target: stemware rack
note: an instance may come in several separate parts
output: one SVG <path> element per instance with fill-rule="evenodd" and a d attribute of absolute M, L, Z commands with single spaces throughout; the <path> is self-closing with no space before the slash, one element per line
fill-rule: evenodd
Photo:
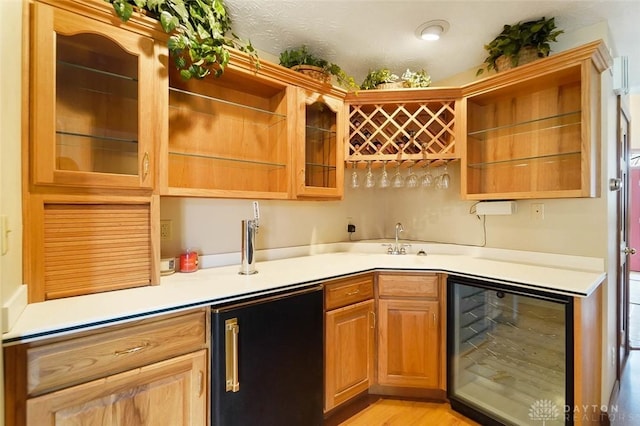
<path fill-rule="evenodd" d="M 385 91 L 384 97 L 379 93 L 373 94 L 360 92 L 346 100 L 349 107 L 348 138 L 345 147 L 345 161 L 363 169 L 369 161 L 376 166 L 386 162 L 403 166 L 418 165 L 439 165 L 460 158 L 458 141 L 464 141 L 458 135 L 458 125 L 455 114 L 460 108 L 460 97 L 450 95 L 436 98 L 427 89 L 418 91 Z"/>

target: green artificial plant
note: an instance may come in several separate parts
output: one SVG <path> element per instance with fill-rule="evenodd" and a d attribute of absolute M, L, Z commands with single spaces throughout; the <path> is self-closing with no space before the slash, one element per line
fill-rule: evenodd
<path fill-rule="evenodd" d="M 423 88 L 428 87 L 431 83 L 431 79 L 429 74 L 423 69 L 419 71 L 412 71 L 408 68 L 401 76 L 400 78 L 403 82 L 403 87 L 414 88 Z"/>
<path fill-rule="evenodd" d="M 223 0 L 104 0 L 111 3 L 117 16 L 124 22 L 128 21 L 133 13 L 134 7 L 147 12 L 149 16 L 158 19 L 164 31 L 171 34 L 168 41 L 168 48 L 176 66 L 180 71 L 180 75 L 185 79 L 194 78 L 203 78 L 212 73 L 217 76 L 222 75 L 230 57 L 229 48 L 235 48 L 248 54 L 254 59 L 257 68 L 259 64 L 256 51 L 249 41 L 244 42 L 231 32 L 231 20 L 224 5 Z"/>
<path fill-rule="evenodd" d="M 398 81 L 399 77 L 386 68 L 380 68 L 382 69 L 373 70 L 369 71 L 360 87 L 364 90 L 376 89 L 379 84 L 386 83 L 393 83 Z"/>
<path fill-rule="evenodd" d="M 503 55 L 509 58 L 513 66 L 517 66 L 519 61 L 519 52 L 526 47 L 532 47 L 536 49 L 539 57 L 545 57 L 549 55 L 550 51 L 550 42 L 556 42 L 558 36 L 564 32 L 563 30 L 557 30 L 554 18 L 547 19 L 543 16 L 541 19 L 522 22 L 512 25 L 504 25 L 502 32 L 492 41 L 484 46 L 488 54 L 484 61 L 484 66 L 477 71 L 477 75 L 483 74 L 485 67 L 487 70 L 496 69 L 496 60 Z"/>
<path fill-rule="evenodd" d="M 309 51 L 306 45 L 293 49 L 289 49 L 282 52 L 279 57 L 279 64 L 285 67 L 290 68 L 300 65 L 307 65 L 320 68 L 325 73 L 335 76 L 338 84 L 347 89 L 357 90 L 359 88 L 352 77 L 347 74 L 337 65 L 319 57 Z"/>

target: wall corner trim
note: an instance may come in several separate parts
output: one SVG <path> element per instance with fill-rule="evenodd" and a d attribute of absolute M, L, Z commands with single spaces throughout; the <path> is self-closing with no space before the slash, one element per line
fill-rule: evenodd
<path fill-rule="evenodd" d="M 15 323 L 26 307 L 27 305 L 28 296 L 27 285 L 24 284 L 19 286 L 13 294 L 3 303 L 1 310 L 2 319 L 1 323 L 3 328 L 1 331 L 3 333 L 8 332 Z"/>

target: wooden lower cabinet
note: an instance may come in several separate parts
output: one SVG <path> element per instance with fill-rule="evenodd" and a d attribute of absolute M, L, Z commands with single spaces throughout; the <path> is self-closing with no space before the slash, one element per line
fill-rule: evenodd
<path fill-rule="evenodd" d="M 402 386 L 424 388 L 438 388 L 440 383 L 440 352 L 439 325 L 440 319 L 438 301 L 406 300 L 388 300 L 380 299 L 378 305 L 379 329 L 378 354 L 378 384 L 392 386 Z"/>
<path fill-rule="evenodd" d="M 14 426 L 49 425 L 99 425 L 103 426 L 164 425 L 202 426 L 208 424 L 209 316 L 206 307 L 182 313 L 175 313 L 63 336 L 4 347 L 5 413 L 5 424 Z"/>
<path fill-rule="evenodd" d="M 446 369 L 445 350 L 444 287 L 446 283 L 446 276 L 442 274 L 426 273 L 379 273 L 377 280 L 377 380 L 373 389 L 375 393 L 403 396 L 427 396 L 439 398 L 444 397 Z"/>
<path fill-rule="evenodd" d="M 162 425 L 206 425 L 207 391 L 206 393 L 207 350 L 201 350 L 196 352 L 65 389 L 27 400 L 26 415 L 28 425 Z"/>
<path fill-rule="evenodd" d="M 367 273 L 325 282 L 325 397 L 324 412 L 328 412 L 369 389 L 374 377 L 375 335 L 374 286 L 372 273 Z"/>
<path fill-rule="evenodd" d="M 374 303 L 373 299 L 327 312 L 325 317 L 326 337 L 325 362 L 325 411 L 330 410 L 351 398 L 363 392 L 368 390 L 373 376 L 374 340 L 374 325 L 373 321 Z"/>

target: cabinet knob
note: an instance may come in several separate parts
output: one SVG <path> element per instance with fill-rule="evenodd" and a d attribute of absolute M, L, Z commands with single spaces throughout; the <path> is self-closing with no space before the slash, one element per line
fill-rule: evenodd
<path fill-rule="evenodd" d="M 145 152 L 143 157 L 142 164 L 142 176 L 143 182 L 147 177 L 149 172 L 150 166 L 149 153 Z"/>

